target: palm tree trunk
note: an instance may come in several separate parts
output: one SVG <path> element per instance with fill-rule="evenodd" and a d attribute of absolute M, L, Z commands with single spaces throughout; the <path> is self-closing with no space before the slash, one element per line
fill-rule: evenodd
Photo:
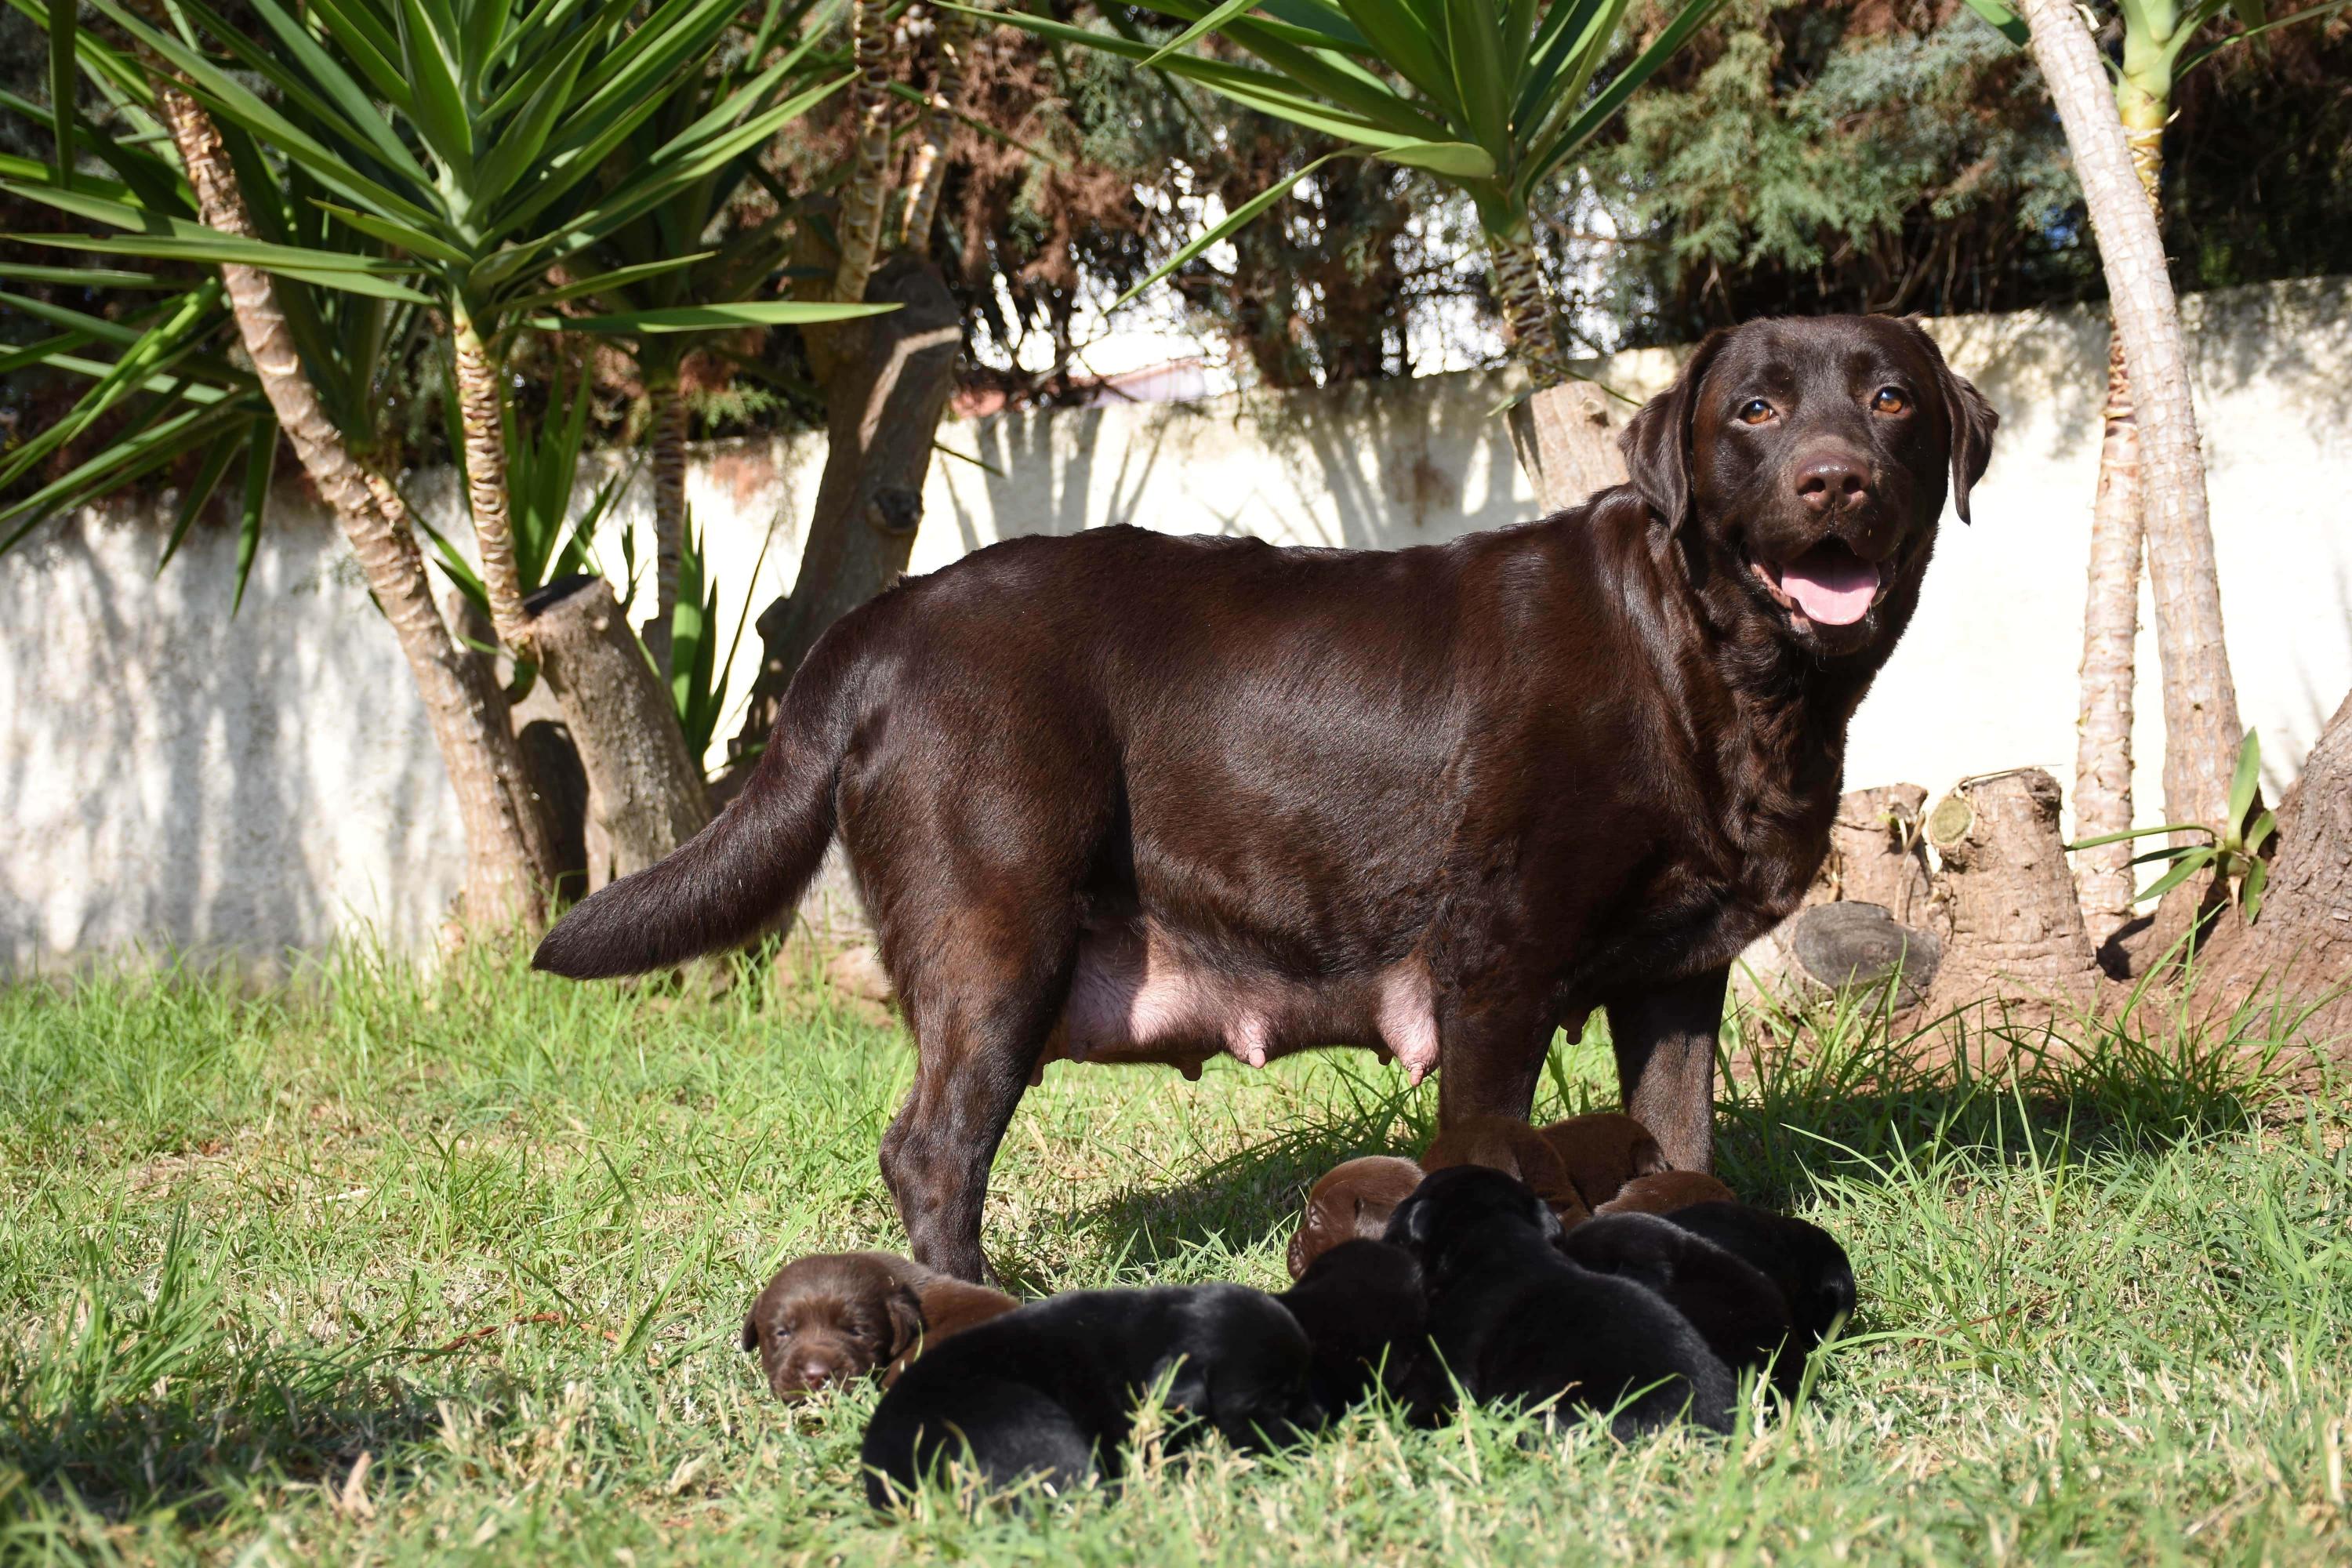
<path fill-rule="evenodd" d="M 919 254 L 926 251 L 943 183 L 946 166 L 944 155 L 950 116 L 961 100 L 964 49 L 970 46 L 971 28 L 968 15 L 952 9 L 938 14 L 937 81 L 921 120 L 920 140 L 910 161 L 898 247 Z"/>
<path fill-rule="evenodd" d="M 2167 814 L 2174 820 L 2220 826 L 2226 813 L 2229 786 L 2242 732 L 2227 656 L 2203 467 L 2182 332 L 2154 214 L 2139 184 L 2105 70 L 2087 28 L 2064 0 L 2023 0 L 2033 54 L 2059 110 L 2098 241 L 2116 330 L 2124 343 L 2139 427 L 2145 546 L 2154 585 L 2167 736 L 2164 778 Z"/>
<path fill-rule="evenodd" d="M 643 627 L 643 642 L 666 684 L 672 674 L 672 634 L 687 516 L 687 479 L 689 411 L 673 375 L 649 389 L 654 405 L 651 434 L 652 447 L 653 522 L 656 560 L 654 615 Z"/>
<path fill-rule="evenodd" d="M 2076 837 L 2086 838 L 2125 832 L 2134 825 L 2131 733 L 2135 710 L 2137 609 L 2143 533 L 2138 437 L 2122 336 L 2111 328 L 2107 395 L 2092 531 L 2078 718 L 2078 752 L 2074 801 Z M 2162 132 L 2168 114 L 2170 65 L 2160 59 L 2127 72 L 2116 89 L 2118 111 L 2140 187 L 2161 229 Z M 2120 841 L 2076 852 L 2076 881 L 2084 916 L 2095 942 L 2102 942 L 2133 918 L 2137 902 L 2132 842 Z"/>
<path fill-rule="evenodd" d="M 456 384 L 465 451 L 467 486 L 482 578 L 494 626 L 502 643 L 520 658 L 533 658 L 532 640 L 515 555 L 509 504 L 508 463 L 500 404 L 499 370 L 461 297 L 454 302 L 452 325 Z"/>
<path fill-rule="evenodd" d="M 839 216 L 839 258 L 832 298 L 841 300 L 863 300 L 879 247 L 886 192 L 886 172 L 890 142 L 890 79 L 883 5 L 877 0 L 855 0 L 852 12 L 853 49 L 857 78 L 852 88 L 852 111 L 858 132 L 852 168 L 844 184 Z"/>
<path fill-rule="evenodd" d="M 321 405 L 302 366 L 270 275 L 254 268 L 226 265 L 222 270 L 242 338 L 261 385 L 306 471 L 336 517 L 415 679 L 460 810 L 468 854 L 461 911 L 470 922 L 543 924 L 554 857 L 499 690 L 482 667 L 457 646 L 434 603 L 424 562 L 396 490 L 355 458 Z M 215 230 L 249 237 L 257 235 L 216 130 L 204 110 L 161 71 L 156 72 L 159 106 L 196 195 L 201 220 Z"/>
<path fill-rule="evenodd" d="M 1525 228 L 1510 236 L 1487 236 L 1489 258 L 1495 272 L 1496 303 L 1503 316 L 1511 353 L 1530 371 L 1537 392 L 1566 383 L 1570 376 L 1558 328 L 1558 315 L 1544 279 L 1539 257 Z"/>

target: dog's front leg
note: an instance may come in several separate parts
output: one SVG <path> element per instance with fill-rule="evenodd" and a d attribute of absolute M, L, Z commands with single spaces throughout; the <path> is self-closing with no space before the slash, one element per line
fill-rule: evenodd
<path fill-rule="evenodd" d="M 1672 1169 L 1710 1171 L 1715 1057 L 1728 976 L 1727 965 L 1635 994 L 1611 1000 L 1606 1005 L 1625 1110 L 1650 1129 Z"/>
<path fill-rule="evenodd" d="M 1528 1118 L 1554 1025 L 1538 1004 L 1511 994 L 1506 986 L 1492 983 L 1470 986 L 1441 999 L 1438 1009 L 1439 1049 L 1439 1124 L 1442 1131 L 1471 1117 L 1494 1116 L 1521 1121 Z"/>

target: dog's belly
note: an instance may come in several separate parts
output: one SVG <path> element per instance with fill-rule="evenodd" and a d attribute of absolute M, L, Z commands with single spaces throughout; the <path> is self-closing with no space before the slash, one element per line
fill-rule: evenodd
<path fill-rule="evenodd" d="M 1402 1067 L 1415 1084 L 1436 1065 L 1438 1050 L 1430 969 L 1418 954 L 1370 972 L 1306 980 L 1265 971 L 1205 963 L 1147 919 L 1088 931 L 1082 940 L 1066 1009 L 1040 1060 L 1171 1064 L 1196 1077 L 1205 1058 L 1223 1052 L 1253 1067 L 1297 1049 L 1349 1044 L 1382 1051 Z"/>

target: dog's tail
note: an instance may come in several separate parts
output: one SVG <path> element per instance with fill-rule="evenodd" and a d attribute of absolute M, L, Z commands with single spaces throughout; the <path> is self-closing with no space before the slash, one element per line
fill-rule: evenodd
<path fill-rule="evenodd" d="M 856 644 L 837 637 L 822 637 L 790 685 L 766 748 L 742 793 L 700 832 L 656 864 L 618 879 L 578 905 L 546 935 L 534 954 L 534 968 L 577 979 L 614 977 L 669 967 L 687 958 L 741 944 L 797 900 L 815 873 L 834 833 L 836 771 L 854 722 Z"/>

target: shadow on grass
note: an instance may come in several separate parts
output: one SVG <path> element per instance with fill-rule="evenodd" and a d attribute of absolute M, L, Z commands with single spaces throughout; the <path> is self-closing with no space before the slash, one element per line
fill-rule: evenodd
<path fill-rule="evenodd" d="M 2107 1020 L 1992 1005 L 1900 1030 L 1885 1015 L 1854 1001 L 1799 1014 L 1748 1010 L 1727 1021 L 1716 1118 L 1717 1173 L 1747 1200 L 1779 1208 L 1802 1203 L 1825 1183 L 1882 1183 L 1929 1154 L 1989 1166 L 2145 1152 L 2249 1128 L 2282 1093 L 2286 1035 L 2259 1016 L 2200 1026 L 2143 1000 Z M 1433 1132 L 1433 1098 L 1359 1077 L 1344 1067 L 1312 1080 L 1327 1100 L 1304 1097 L 1299 1121 L 1171 1185 L 1131 1188 L 1079 1216 L 1108 1253 L 1145 1268 L 1207 1247 L 1237 1253 L 1287 1241 L 1311 1183 L 1339 1162 L 1361 1153 L 1415 1152 Z M 1580 1042 L 1555 1041 L 1537 1121 L 1615 1104 L 1606 1036 L 1598 1022 Z"/>
<path fill-rule="evenodd" d="M 0 1349 L 0 1539 L 81 1538 L 104 1523 L 163 1512 L 204 1518 L 255 1486 L 342 1482 L 363 1454 L 380 1479 L 403 1452 L 434 1440 L 443 1426 L 436 1393 L 390 1373 L 385 1363 L 415 1352 L 307 1352 L 268 1342 L 227 1300 L 219 1281 L 225 1257 L 197 1259 L 182 1227 L 174 1226 L 152 1297 L 91 1249 L 80 1261 L 87 1288 L 35 1342 Z M 502 1391 L 468 1388 L 467 1401 L 496 1400 Z"/>

